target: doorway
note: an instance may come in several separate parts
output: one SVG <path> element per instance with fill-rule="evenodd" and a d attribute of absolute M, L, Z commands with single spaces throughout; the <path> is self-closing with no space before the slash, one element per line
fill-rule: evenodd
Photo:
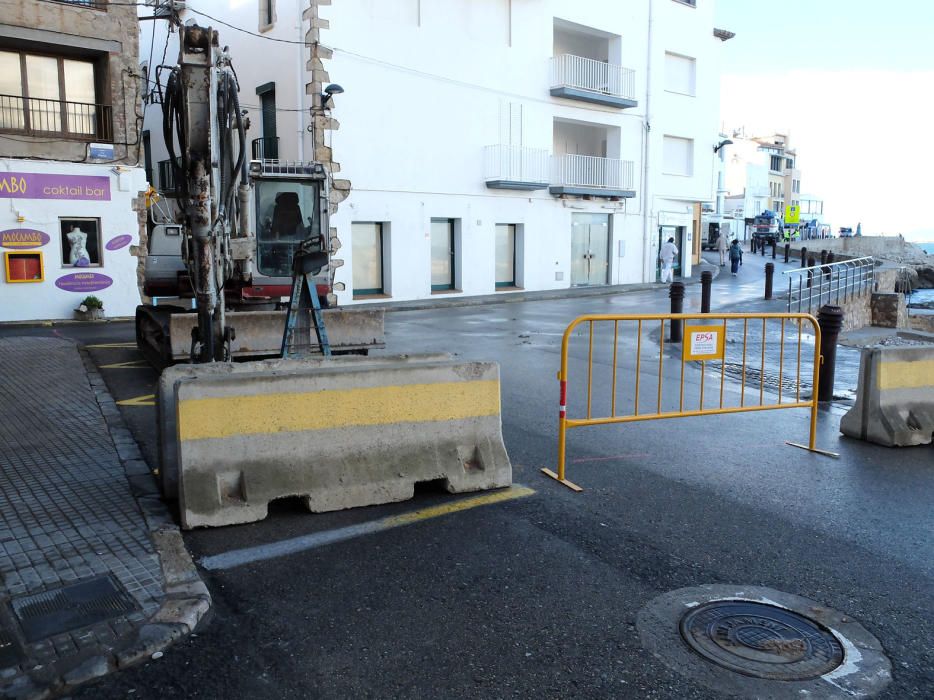
<path fill-rule="evenodd" d="M 609 267 L 609 214 L 598 214 L 574 213 L 572 217 L 571 262 L 571 286 L 604 285 L 608 283 Z"/>
<path fill-rule="evenodd" d="M 659 226 L 658 251 L 669 238 L 673 238 L 678 251 L 673 261 L 673 277 L 682 277 L 682 258 L 684 254 L 684 235 L 686 227 L 682 226 L 678 227 L 672 226 Z M 661 281 L 661 260 L 656 258 L 656 281 Z"/>
<path fill-rule="evenodd" d="M 454 219 L 431 219 L 431 288 L 433 292 L 454 290 L 455 281 Z"/>

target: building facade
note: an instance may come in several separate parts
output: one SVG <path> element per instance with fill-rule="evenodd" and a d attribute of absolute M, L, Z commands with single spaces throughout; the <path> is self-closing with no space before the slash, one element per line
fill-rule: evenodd
<path fill-rule="evenodd" d="M 700 203 L 713 201 L 716 183 L 713 158 L 719 110 L 719 44 L 713 28 L 713 3 L 707 0 L 595 0 L 586 4 L 562 0 L 440 0 L 436 2 L 360 0 L 266 0 L 238 5 L 204 0 L 197 9 L 261 36 L 252 36 L 218 25 L 223 45 L 229 45 L 240 80 L 242 104 L 250 111 L 249 137 L 255 157 L 325 161 L 332 169 L 334 288 L 340 304 L 428 298 L 434 295 L 475 295 L 657 280 L 659 242 L 673 236 L 682 252 L 678 273 L 688 274 L 699 252 Z M 166 156 L 158 141 L 158 104 L 146 112 L 155 165 Z M 160 25 L 151 40 L 174 57 L 178 47 Z M 328 111 L 322 109 L 321 90 L 333 82 L 343 87 Z M 212 20 L 184 10 L 179 16 L 209 26 Z M 147 55 L 148 30 L 142 33 L 143 55 Z"/>
<path fill-rule="evenodd" d="M 141 111 L 136 8 L 128 4 L 91 0 L 50 1 L 0 0 L 0 203 L 0 251 L 4 260 L 0 292 L 0 321 L 71 318 L 76 307 L 90 294 L 100 298 L 108 315 L 131 315 L 139 302 L 138 269 L 144 234 L 146 175 L 139 166 Z"/>

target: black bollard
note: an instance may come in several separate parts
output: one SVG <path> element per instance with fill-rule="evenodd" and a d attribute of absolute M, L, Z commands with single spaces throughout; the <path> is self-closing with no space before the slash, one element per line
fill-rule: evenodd
<path fill-rule="evenodd" d="M 825 250 L 821 250 L 820 257 L 820 264 L 822 265 L 826 264 L 828 251 L 824 249 Z"/>
<path fill-rule="evenodd" d="M 701 274 L 701 313 L 707 314 L 710 313 L 711 295 L 711 288 L 713 276 L 711 271 L 703 271 Z"/>
<path fill-rule="evenodd" d="M 683 312 L 683 303 L 685 292 L 685 285 L 681 282 L 673 282 L 670 286 L 669 294 L 671 301 L 671 314 L 679 314 Z M 682 342 L 682 319 L 671 319 L 670 342 Z"/>
<path fill-rule="evenodd" d="M 756 239 L 754 236 L 750 241 L 750 253 L 753 254 L 756 252 Z"/>
<path fill-rule="evenodd" d="M 802 247 L 800 250 L 800 259 L 801 263 L 800 267 L 805 268 L 807 264 L 808 251 L 806 247 Z"/>
<path fill-rule="evenodd" d="M 828 265 L 834 262 L 834 255 L 833 251 L 828 251 L 827 257 L 826 261 Z"/>
<path fill-rule="evenodd" d="M 773 278 L 775 266 L 773 263 L 766 263 L 765 268 L 765 300 L 771 300 L 773 293 Z"/>
<path fill-rule="evenodd" d="M 784 263 L 787 264 L 789 263 L 790 253 L 791 247 L 790 243 L 786 243 L 784 247 Z"/>
<path fill-rule="evenodd" d="M 764 241 L 762 241 L 760 247 L 760 253 L 763 258 L 765 255 L 765 249 L 768 242 L 768 240 Z"/>
<path fill-rule="evenodd" d="M 831 401 L 833 397 L 836 352 L 838 336 L 843 326 L 844 312 L 839 306 L 823 305 L 818 312 L 818 322 L 821 330 L 820 353 L 822 357 L 822 364 L 820 369 L 818 393 L 818 401 Z"/>
<path fill-rule="evenodd" d="M 773 241 L 772 254 L 772 260 L 776 259 L 777 249 L 777 240 Z"/>

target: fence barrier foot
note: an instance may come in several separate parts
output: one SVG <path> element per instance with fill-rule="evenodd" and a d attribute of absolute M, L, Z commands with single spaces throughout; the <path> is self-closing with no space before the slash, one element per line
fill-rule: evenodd
<path fill-rule="evenodd" d="M 583 488 L 565 479 L 560 479 L 556 472 L 546 468 L 542 468 L 541 471 L 547 476 L 555 480 L 576 492 L 582 492 Z"/>
<path fill-rule="evenodd" d="M 829 451 L 816 448 L 811 448 L 806 445 L 792 442 L 790 441 L 786 441 L 786 445 L 797 447 L 808 451 L 827 456 L 835 458 L 839 458 L 839 453 Z"/>

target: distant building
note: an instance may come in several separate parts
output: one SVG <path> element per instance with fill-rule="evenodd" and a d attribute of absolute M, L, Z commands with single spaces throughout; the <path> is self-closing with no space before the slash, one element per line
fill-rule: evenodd
<path fill-rule="evenodd" d="M 0 0 L 0 251 L 4 260 L 0 288 L 0 321 L 68 318 L 88 294 L 102 299 L 107 315 L 131 315 L 139 301 L 137 275 L 140 234 L 146 231 L 142 193 L 146 188 L 146 174 L 137 164 L 141 145 L 140 82 L 138 76 L 138 25 L 135 6 L 98 0 Z"/>

